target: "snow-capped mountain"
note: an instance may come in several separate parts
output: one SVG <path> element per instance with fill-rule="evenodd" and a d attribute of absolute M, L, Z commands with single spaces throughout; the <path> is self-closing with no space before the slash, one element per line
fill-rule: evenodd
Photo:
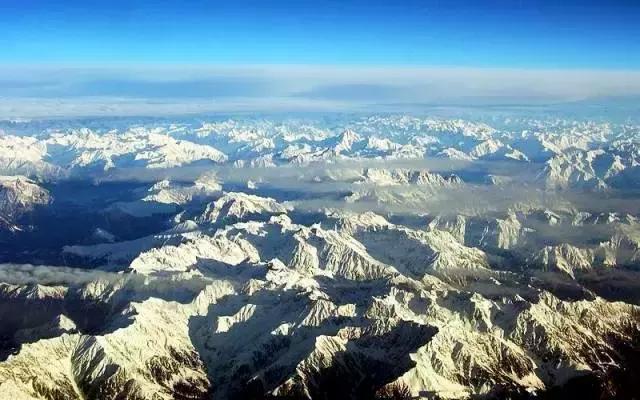
<path fill-rule="evenodd" d="M 444 176 L 424 170 L 393 169 L 367 168 L 362 172 L 362 179 L 355 182 L 362 184 L 372 184 L 378 186 L 383 186 L 407 184 L 441 187 L 446 186 L 453 186 L 461 184 L 462 180 L 457 175 Z"/>
<path fill-rule="evenodd" d="M 33 181 L 23 176 L 0 176 L 0 229 L 3 229 L 12 231 L 21 229 L 18 221 L 21 216 L 30 212 L 39 206 L 45 206 L 50 203 L 52 199 L 47 190 L 41 187 Z"/>
<path fill-rule="evenodd" d="M 0 244 L 0 350 L 0 399 L 210 399 L 569 398 L 585 391 L 601 398 L 635 398 L 637 389 L 640 324 L 640 227 L 637 203 L 638 127 L 627 123 L 495 117 L 475 121 L 400 115 L 373 115 L 311 119 L 249 118 L 139 122 L 54 125 L 25 137 L 30 125 L 0 135 L 0 194 L 0 222 L 13 230 Z M 24 219 L 32 228 L 19 230 Z"/>
<path fill-rule="evenodd" d="M 155 169 L 182 166 L 206 162 L 258 167 L 344 160 L 378 159 L 395 160 L 420 159 L 431 157 L 460 161 L 502 161 L 518 164 L 530 164 L 527 168 L 550 186 L 557 187 L 579 186 L 602 189 L 606 187 L 638 182 L 636 168 L 638 164 L 638 127 L 633 125 L 574 121 L 505 119 L 495 128 L 480 122 L 400 116 L 374 116 L 345 121 L 343 127 L 327 126 L 295 120 L 232 120 L 198 123 L 138 125 L 110 130 L 82 128 L 44 130 L 33 136 L 18 136 L 6 131 L 0 138 L 0 172 L 47 176 L 134 167 Z"/>

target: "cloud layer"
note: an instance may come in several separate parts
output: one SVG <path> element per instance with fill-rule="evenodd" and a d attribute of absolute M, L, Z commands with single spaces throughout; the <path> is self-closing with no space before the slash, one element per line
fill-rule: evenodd
<path fill-rule="evenodd" d="M 351 67 L 321 66 L 255 66 L 75 67 L 34 67 L 0 66 L 0 117 L 15 117 L 86 115 L 176 114 L 225 111 L 296 111 L 359 110 L 374 107 L 381 110 L 404 105 L 442 105 L 465 106 L 507 105 L 539 105 L 609 98 L 640 99 L 640 72 L 624 71 L 483 69 L 467 68 Z"/>

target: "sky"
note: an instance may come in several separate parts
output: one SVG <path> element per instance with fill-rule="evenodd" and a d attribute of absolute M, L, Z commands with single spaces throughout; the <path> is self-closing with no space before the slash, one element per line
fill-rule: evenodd
<path fill-rule="evenodd" d="M 640 2 L 632 0 L 623 1 L 471 0 L 433 1 L 321 0 L 317 1 L 293 0 L 254 1 L 250 0 L 220 1 L 114 0 L 110 1 L 2 0 L 0 4 L 1 47 L 0 61 L 10 63 L 141 63 L 308 64 L 405 65 L 542 68 L 601 68 L 640 69 Z"/>
<path fill-rule="evenodd" d="M 0 98 L 41 98 L 45 99 L 81 97 L 158 99 L 163 98 L 231 98 L 267 102 L 269 97 L 293 104 L 372 101 L 378 103 L 417 102 L 479 102 L 571 101 L 595 97 L 640 95 L 640 1 L 463 0 L 385 1 L 342 0 L 205 1 L 145 0 L 77 1 L 45 0 L 0 0 Z"/>

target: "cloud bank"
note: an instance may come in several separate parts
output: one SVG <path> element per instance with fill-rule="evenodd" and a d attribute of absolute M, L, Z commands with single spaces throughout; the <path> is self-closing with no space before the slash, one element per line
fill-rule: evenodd
<path fill-rule="evenodd" d="M 96 115 L 157 115 L 241 111 L 352 111 L 376 109 L 381 110 L 404 105 L 443 105 L 466 106 L 507 105 L 540 105 L 608 98 L 640 99 L 640 71 L 566 70 L 538 70 L 459 68 L 298 66 L 117 66 L 113 67 L 15 66 L 0 66 L 0 117 L 30 117 Z"/>

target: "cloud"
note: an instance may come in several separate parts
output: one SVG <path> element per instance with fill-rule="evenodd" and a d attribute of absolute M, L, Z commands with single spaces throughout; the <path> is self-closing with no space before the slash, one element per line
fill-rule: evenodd
<path fill-rule="evenodd" d="M 114 169 L 91 176 L 93 180 L 104 182 L 121 182 L 136 181 L 150 185 L 162 179 L 191 182 L 204 173 L 214 173 L 227 191 L 245 191 L 247 181 L 258 182 L 258 194 L 273 197 L 281 201 L 290 201 L 298 211 L 315 211 L 326 208 L 343 209 L 356 212 L 375 211 L 379 213 L 449 215 L 480 215 L 488 213 L 503 213 L 509 210 L 549 209 L 559 211 L 581 210 L 596 214 L 614 212 L 636 215 L 640 212 L 640 204 L 626 191 L 611 190 L 605 193 L 577 190 L 548 191 L 538 175 L 544 164 L 477 160 L 473 162 L 440 158 L 406 160 L 352 160 L 304 165 L 286 165 L 271 167 L 188 166 L 166 169 L 152 169 L 136 168 Z M 462 177 L 465 182 L 461 187 L 439 188 L 417 185 L 377 186 L 354 182 L 360 179 L 365 168 L 405 169 L 418 170 L 423 169 L 445 175 L 453 173 Z M 598 226 L 567 230 L 542 225 L 534 227 L 542 236 L 558 242 L 583 243 L 586 239 L 595 237 L 604 238 L 610 230 Z M 508 177 L 510 182 L 499 185 L 486 184 L 489 175 Z M 356 193 L 352 201 L 345 201 L 352 193 Z"/>
<path fill-rule="evenodd" d="M 104 67 L 4 66 L 0 68 L 3 78 L 0 82 L 0 117 L 28 117 L 56 115 L 153 115 L 226 111 L 323 111 L 384 110 L 390 107 L 415 104 L 472 106 L 503 104 L 545 104 L 605 98 L 640 98 L 640 72 L 632 71 L 565 70 L 525 70 L 511 69 L 329 66 L 290 66 L 284 65 L 240 66 L 124 66 Z"/>
<path fill-rule="evenodd" d="M 171 301 L 190 302 L 198 295 L 211 280 L 205 278 L 195 277 L 180 279 L 181 284 L 177 285 L 175 279 L 169 276 L 151 277 L 135 274 L 127 274 L 108 272 L 96 269 L 86 269 L 57 266 L 22 264 L 0 264 L 0 282 L 16 285 L 35 285 L 75 287 L 83 286 L 92 282 L 99 281 L 111 284 L 117 289 L 126 291 L 130 301 L 140 301 L 150 297 L 156 297 Z"/>
<path fill-rule="evenodd" d="M 70 85 L 49 88 L 44 94 L 48 97 L 80 97 L 87 96 L 137 98 L 146 98 L 151 99 L 166 98 L 171 99 L 180 98 L 184 99 L 199 98 L 242 97 L 255 97 L 264 96 L 273 91 L 267 82 L 257 79 L 219 78 L 217 79 L 205 79 L 170 81 L 152 81 L 128 79 L 106 79 L 75 83 Z M 33 89 L 32 87 L 24 94 L 30 94 Z"/>
<path fill-rule="evenodd" d="M 410 160 L 371 160 L 343 161 L 305 165 L 286 165 L 265 168 L 253 167 L 237 168 L 226 166 L 191 166 L 154 170 L 139 168 L 116 169 L 97 175 L 92 179 L 102 181 L 137 181 L 151 184 L 163 179 L 178 181 L 193 181 L 203 173 L 214 173 L 227 191 L 246 190 L 246 181 L 258 182 L 259 192 L 282 201 L 290 201 L 300 211 L 315 211 L 326 208 L 345 209 L 356 212 L 373 211 L 384 213 L 412 214 L 423 213 L 449 215 L 461 214 L 473 215 L 490 211 L 503 212 L 521 203 L 545 207 L 560 202 L 555 196 L 542 190 L 541 183 L 536 180 L 536 172 L 540 165 L 495 161 L 476 161 L 472 162 L 439 158 L 426 158 Z M 462 187 L 440 188 L 418 185 L 379 186 L 363 183 L 354 183 L 362 178 L 363 171 L 367 168 L 426 170 L 447 175 L 452 173 L 470 177 Z M 502 175 L 508 174 L 516 182 L 512 185 L 496 186 L 484 184 L 484 180 L 489 174 Z M 345 199 L 353 193 L 357 193 L 352 202 Z"/>
<path fill-rule="evenodd" d="M 151 117 L 181 116 L 214 113 L 271 112 L 295 112 L 322 111 L 333 112 L 337 110 L 347 111 L 352 110 L 351 105 L 345 103 L 329 101 L 272 97 L 250 97 L 238 98 L 230 96 L 215 99 L 203 98 L 149 98 L 76 96 L 74 97 L 54 97 L 40 98 L 32 97 L 4 98 L 0 97 L 0 119 L 63 118 L 88 117 L 120 117 L 124 116 Z"/>
<path fill-rule="evenodd" d="M 110 282 L 114 282 L 122 279 L 122 275 L 96 270 L 89 270 L 74 268 L 24 264 L 0 264 L 0 282 L 20 285 L 29 284 L 56 285 L 80 285 L 97 280 L 105 280 Z"/>
<path fill-rule="evenodd" d="M 294 96 L 302 98 L 333 100 L 360 101 L 366 102 L 374 100 L 387 102 L 392 101 L 396 101 L 401 98 L 410 99 L 415 97 L 415 89 L 407 87 L 379 84 L 344 84 L 338 85 L 317 86 L 305 91 L 293 94 Z"/>

